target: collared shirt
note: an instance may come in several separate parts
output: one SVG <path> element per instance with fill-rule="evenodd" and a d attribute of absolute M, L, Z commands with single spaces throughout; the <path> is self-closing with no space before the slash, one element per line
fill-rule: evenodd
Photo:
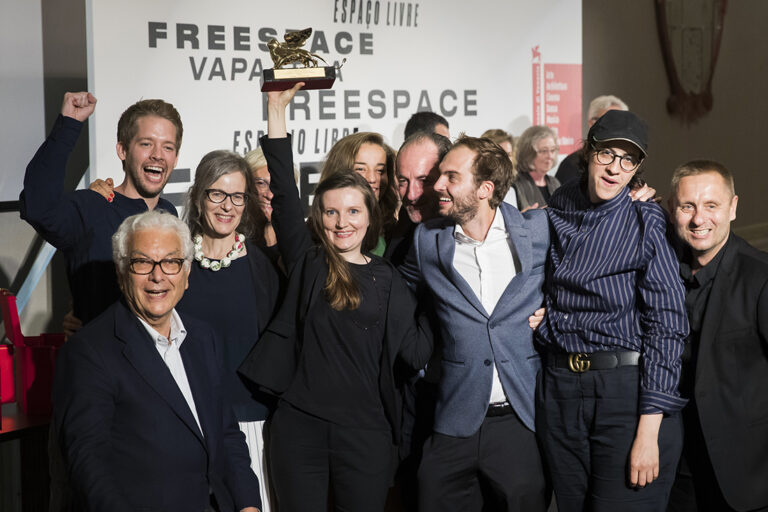
<path fill-rule="evenodd" d="M 682 353 L 689 326 L 684 305 L 684 291 L 676 258 L 666 239 L 666 219 L 660 207 L 654 203 L 633 203 L 626 189 L 609 201 L 593 206 L 579 182 L 573 182 L 562 187 L 554 194 L 547 210 L 552 228 L 546 289 L 547 317 L 538 330 L 540 340 L 548 347 L 561 351 L 589 353 L 604 350 L 626 349 L 641 352 L 640 415 L 680 410 L 687 403 L 678 394 Z"/>
<path fill-rule="evenodd" d="M 690 328 L 682 358 L 683 365 L 680 388 L 681 395 L 687 398 L 693 397 L 696 364 L 702 323 L 713 282 L 726 248 L 731 240 L 730 236 L 728 241 L 708 264 L 701 268 L 694 274 L 690 262 L 692 257 L 687 250 L 680 264 L 680 274 L 683 280 L 686 291 L 685 305 L 689 320 Z"/>
<path fill-rule="evenodd" d="M 454 236 L 456 244 L 453 266 L 469 285 L 490 317 L 499 299 L 516 273 L 519 266 L 514 248 L 506 230 L 502 214 L 497 208 L 493 220 L 486 237 L 484 241 L 477 241 L 466 235 L 460 225 L 455 226 Z M 490 403 L 505 402 L 507 399 L 500 381 L 497 368 L 494 363 L 493 374 L 493 382 Z"/>
<path fill-rule="evenodd" d="M 155 343 L 156 348 L 169 370 L 190 409 L 201 432 L 204 434 L 199 420 L 194 400 L 180 352 L 181 345 L 185 340 L 187 333 L 180 317 L 174 308 L 173 308 L 170 323 L 170 337 L 167 338 L 158 332 L 140 317 L 139 319 Z"/>

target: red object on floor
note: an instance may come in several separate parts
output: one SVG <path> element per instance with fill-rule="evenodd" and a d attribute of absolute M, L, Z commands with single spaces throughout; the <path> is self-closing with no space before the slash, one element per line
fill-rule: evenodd
<path fill-rule="evenodd" d="M 7 337 L 13 345 L 16 352 L 17 363 L 20 374 L 20 388 L 17 394 L 17 400 L 24 413 L 30 415 L 49 414 L 51 410 L 51 396 L 53 375 L 57 350 L 64 342 L 64 334 L 42 334 L 38 336 L 24 336 L 21 331 L 15 296 L 7 290 L 0 289 L 0 305 Z"/>

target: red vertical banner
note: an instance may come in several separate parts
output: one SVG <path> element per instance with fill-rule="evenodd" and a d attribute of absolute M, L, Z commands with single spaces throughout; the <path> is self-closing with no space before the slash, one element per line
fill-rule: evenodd
<path fill-rule="evenodd" d="M 561 154 L 568 154 L 578 149 L 582 138 L 581 124 L 582 112 L 582 64 L 544 64 L 543 68 L 544 78 L 544 98 L 543 105 L 544 115 L 543 123 L 534 122 L 537 124 L 544 124 L 554 129 L 558 135 L 558 142 Z"/>
<path fill-rule="evenodd" d="M 538 45 L 532 48 L 532 77 L 533 81 L 532 85 L 533 97 L 533 113 L 532 117 L 534 125 L 542 124 L 542 105 L 541 64 L 541 56 Z"/>

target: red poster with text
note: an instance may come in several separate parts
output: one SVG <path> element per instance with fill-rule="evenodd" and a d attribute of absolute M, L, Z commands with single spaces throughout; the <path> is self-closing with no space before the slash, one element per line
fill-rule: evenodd
<path fill-rule="evenodd" d="M 578 149 L 582 138 L 582 64 L 553 64 L 545 63 L 543 67 L 544 77 L 543 97 L 544 116 L 543 123 L 556 131 L 561 154 L 568 154 Z"/>

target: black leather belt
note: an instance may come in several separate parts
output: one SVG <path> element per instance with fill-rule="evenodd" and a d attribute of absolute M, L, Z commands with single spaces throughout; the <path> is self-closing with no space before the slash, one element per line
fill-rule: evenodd
<path fill-rule="evenodd" d="M 601 351 L 590 353 L 549 353 L 547 360 L 547 365 L 551 367 L 568 369 L 576 373 L 582 373 L 591 370 L 603 370 L 612 369 L 624 366 L 638 366 L 640 357 L 639 352 L 626 350 L 616 350 L 614 351 Z"/>
<path fill-rule="evenodd" d="M 512 407 L 507 401 L 502 403 L 493 403 L 489 404 L 486 415 L 486 417 L 495 417 L 510 414 L 514 411 Z"/>

